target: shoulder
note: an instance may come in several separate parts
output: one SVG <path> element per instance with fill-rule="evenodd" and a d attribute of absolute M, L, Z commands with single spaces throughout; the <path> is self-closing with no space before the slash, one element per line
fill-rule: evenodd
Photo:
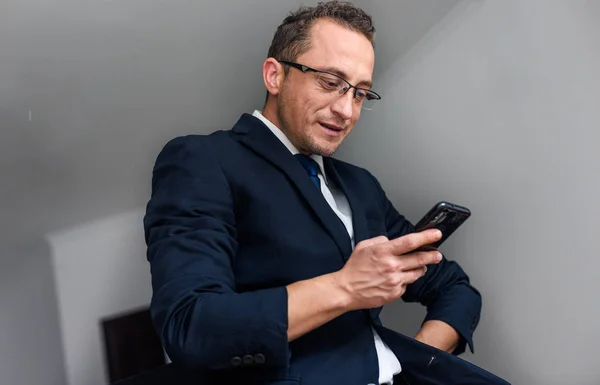
<path fill-rule="evenodd" d="M 159 149 L 156 161 L 157 164 L 165 160 L 171 160 L 176 159 L 183 160 L 206 157 L 212 157 L 216 154 L 231 142 L 230 131 L 216 131 L 209 134 L 191 134 L 174 137 L 170 139 Z"/>
<path fill-rule="evenodd" d="M 218 154 L 223 152 L 220 149 L 228 136 L 227 131 L 218 131 L 211 134 L 192 134 L 174 137 L 166 142 L 156 157 L 152 171 L 152 191 L 157 191 L 161 185 L 173 195 L 176 190 L 189 189 L 201 182 L 204 185 L 216 186 L 225 181 L 220 160 Z"/>
<path fill-rule="evenodd" d="M 217 146 L 229 140 L 230 138 L 230 131 L 224 131 L 220 130 L 209 134 L 191 134 L 173 137 L 165 143 L 159 153 L 177 151 L 185 151 L 201 149 L 203 147 L 212 147 Z"/>

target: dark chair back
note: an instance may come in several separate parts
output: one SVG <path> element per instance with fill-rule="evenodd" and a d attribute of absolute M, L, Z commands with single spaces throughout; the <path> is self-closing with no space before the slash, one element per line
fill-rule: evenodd
<path fill-rule="evenodd" d="M 109 318 L 101 321 L 104 338 L 105 356 L 109 382 L 112 383 L 165 365 L 166 360 L 161 342 L 153 326 L 148 307 Z"/>
<path fill-rule="evenodd" d="M 191 384 L 190 379 L 183 378 L 181 373 L 177 370 L 173 364 L 167 364 L 122 380 L 110 384 L 113 385 L 184 385 Z M 197 382 L 196 381 L 196 385 L 203 385 Z"/>

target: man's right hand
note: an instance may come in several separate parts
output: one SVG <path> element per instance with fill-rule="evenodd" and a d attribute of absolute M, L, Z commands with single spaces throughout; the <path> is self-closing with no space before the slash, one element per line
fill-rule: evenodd
<path fill-rule="evenodd" d="M 437 241 L 443 236 L 437 228 L 426 231 L 408 234 L 392 240 L 382 237 L 372 238 L 359 243 L 343 268 L 337 272 L 332 274 L 336 284 L 345 295 L 346 299 L 345 303 L 348 311 L 360 309 L 374 308 L 382 306 L 401 297 L 406 290 L 406 286 L 422 277 L 426 271 L 426 265 L 439 263 L 443 256 L 437 251 L 416 251 L 421 247 Z"/>
<path fill-rule="evenodd" d="M 438 230 L 427 230 L 423 232 L 409 234 L 390 241 L 384 237 L 373 238 L 359 243 L 343 268 L 338 271 L 288 285 L 288 340 L 291 341 L 335 318 L 348 311 L 379 307 L 400 297 L 406 291 L 406 286 L 423 276 L 427 265 L 439 263 L 441 255 L 436 251 L 416 251 L 419 247 L 433 243 L 440 239 L 441 235 Z"/>

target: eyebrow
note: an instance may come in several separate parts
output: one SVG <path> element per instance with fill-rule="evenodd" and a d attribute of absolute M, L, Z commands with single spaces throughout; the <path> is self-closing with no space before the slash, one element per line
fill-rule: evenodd
<path fill-rule="evenodd" d="M 320 70 L 332 73 L 337 75 L 345 79 L 346 81 L 349 76 L 348 75 L 348 74 L 341 70 L 337 68 L 329 66 L 321 69 Z M 373 85 L 371 80 L 363 80 L 356 84 L 356 86 L 369 88 Z"/>

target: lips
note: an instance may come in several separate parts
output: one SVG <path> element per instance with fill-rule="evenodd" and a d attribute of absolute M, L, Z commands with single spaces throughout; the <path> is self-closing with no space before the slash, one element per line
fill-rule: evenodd
<path fill-rule="evenodd" d="M 327 129 L 338 132 L 343 131 L 343 128 L 334 124 L 320 122 L 320 125 Z"/>

